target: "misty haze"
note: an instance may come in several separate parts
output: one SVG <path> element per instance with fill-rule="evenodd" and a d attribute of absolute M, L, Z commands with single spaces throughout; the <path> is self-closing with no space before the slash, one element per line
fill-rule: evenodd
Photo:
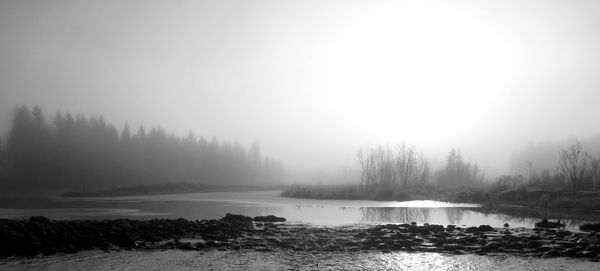
<path fill-rule="evenodd" d="M 17 270 L 597 270 L 600 265 L 600 2 L 579 0 L 473 1 L 410 0 L 388 1 L 297 0 L 147 1 L 1 0 L 0 6 L 0 269 Z"/>

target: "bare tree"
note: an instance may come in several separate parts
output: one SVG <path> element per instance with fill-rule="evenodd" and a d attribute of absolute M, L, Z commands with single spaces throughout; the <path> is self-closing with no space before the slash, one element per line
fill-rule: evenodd
<path fill-rule="evenodd" d="M 417 180 L 417 184 L 420 186 L 427 184 L 429 181 L 431 173 L 429 164 L 424 158 L 422 154 L 421 153 L 420 161 L 417 167 L 417 172 L 420 173 Z"/>
<path fill-rule="evenodd" d="M 366 161 L 364 152 L 362 148 L 361 148 L 357 150 L 357 161 L 360 167 L 361 173 L 361 185 L 363 185 L 369 182 L 368 179 L 368 175 L 366 171 Z"/>
<path fill-rule="evenodd" d="M 414 178 L 418 176 L 417 167 L 417 160 L 415 148 L 414 146 L 407 147 L 403 141 L 402 145 L 398 145 L 396 148 L 396 169 L 399 175 L 402 187 L 407 187 L 414 179 Z"/>
<path fill-rule="evenodd" d="M 560 151 L 559 158 L 559 170 L 562 177 L 576 190 L 589 189 L 592 185 L 592 179 L 594 176 L 593 162 L 592 158 L 588 153 L 583 151 L 579 142 L 575 143 L 577 144 L 571 145 L 568 149 Z"/>
<path fill-rule="evenodd" d="M 381 185 L 391 187 L 400 187 L 404 188 L 417 185 L 423 185 L 427 183 L 429 179 L 430 171 L 429 165 L 422 154 L 418 155 L 415 146 L 407 146 L 404 142 L 394 148 L 379 146 L 375 148 L 359 149 L 357 152 L 357 161 L 361 170 L 361 184 L 366 186 Z"/>
<path fill-rule="evenodd" d="M 600 189 L 600 156 L 596 158 L 593 158 L 591 164 L 592 184 L 594 190 L 596 190 Z"/>

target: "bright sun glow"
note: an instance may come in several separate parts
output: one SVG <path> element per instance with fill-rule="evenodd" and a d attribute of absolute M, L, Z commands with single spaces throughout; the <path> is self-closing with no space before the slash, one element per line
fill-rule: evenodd
<path fill-rule="evenodd" d="M 369 137 L 384 141 L 406 139 L 413 142 L 458 137 L 474 126 L 480 124 L 497 103 L 503 87 L 503 78 L 510 77 L 511 53 L 489 30 L 490 26 L 480 19 L 464 17 L 459 13 L 428 7 L 413 7 L 409 13 L 393 14 L 386 10 L 371 10 L 370 15 L 324 39 L 309 54 L 317 55 L 319 71 L 313 71 L 317 82 L 310 82 L 316 100 L 320 102 L 325 115 L 336 114 L 335 118 L 360 128 L 361 132 L 369 133 Z"/>

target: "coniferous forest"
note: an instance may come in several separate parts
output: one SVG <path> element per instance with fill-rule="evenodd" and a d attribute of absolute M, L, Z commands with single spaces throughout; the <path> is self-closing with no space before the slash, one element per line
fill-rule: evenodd
<path fill-rule="evenodd" d="M 209 140 L 195 136 L 191 133 L 185 138 L 166 133 L 162 128 L 147 129 L 141 126 L 133 131 L 126 124 L 122 129 L 118 129 L 101 117 L 64 114 L 58 113 L 48 118 L 38 106 L 31 108 L 23 106 L 14 109 L 8 137 L 0 141 L 0 188 L 8 190 L 25 190 L 29 191 L 54 190 L 84 190 L 176 182 L 233 185 L 259 185 L 280 184 L 284 176 L 283 168 L 280 162 L 263 156 L 258 142 L 245 149 L 237 143 L 220 142 L 215 138 Z"/>

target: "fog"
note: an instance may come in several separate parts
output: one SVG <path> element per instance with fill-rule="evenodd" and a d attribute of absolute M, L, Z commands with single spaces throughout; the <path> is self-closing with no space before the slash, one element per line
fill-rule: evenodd
<path fill-rule="evenodd" d="M 356 152 L 359 147 L 406 142 L 417 146 L 434 165 L 442 163 L 451 148 L 460 148 L 466 160 L 476 163 L 491 177 L 508 172 L 510 156 L 533 142 L 555 142 L 574 137 L 586 139 L 600 133 L 600 15 L 600 1 L 317 1 L 0 1 L 0 137 L 5 138 L 9 128 L 11 113 L 16 106 L 39 106 L 49 114 L 57 111 L 102 116 L 120 129 L 126 122 L 131 126 L 162 127 L 168 132 L 184 137 L 190 131 L 199 136 L 239 143 L 246 146 L 259 141 L 264 153 L 279 159 L 294 176 L 294 182 L 350 175 L 348 171 L 357 167 Z"/>

